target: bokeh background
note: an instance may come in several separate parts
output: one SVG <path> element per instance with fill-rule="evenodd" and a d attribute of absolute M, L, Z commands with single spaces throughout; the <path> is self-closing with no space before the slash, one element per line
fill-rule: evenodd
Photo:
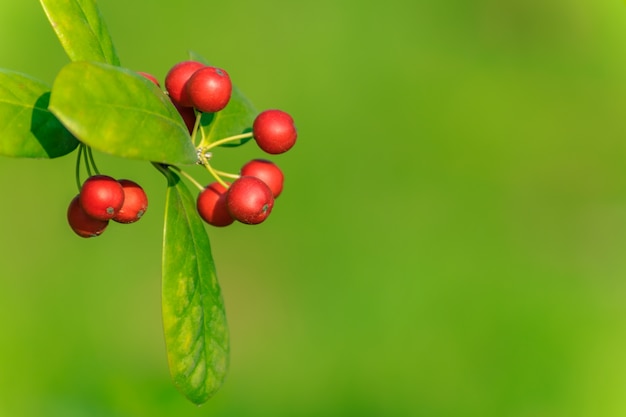
<path fill-rule="evenodd" d="M 107 0 L 100 4 L 124 66 L 162 77 L 191 48 L 225 69 L 258 109 L 277 107 L 292 113 L 298 125 L 300 140 L 290 153 L 273 158 L 286 171 L 286 189 L 266 224 L 209 230 L 232 333 L 231 372 L 222 390 L 203 407 L 194 407 L 176 391 L 169 379 L 160 320 L 160 260 L 165 181 L 149 164 L 96 154 L 100 169 L 113 176 L 132 178 L 143 184 L 150 196 L 150 209 L 142 221 L 130 226 L 112 225 L 100 239 L 79 240 L 66 225 L 65 210 L 74 193 L 74 154 L 52 161 L 0 159 L 0 416 L 118 417 L 217 416 L 613 417 L 626 415 L 626 6 L 621 1 L 465 0 L 389 0 L 381 3 L 346 0 L 293 1 Z M 0 0 L 0 67 L 25 72 L 50 83 L 67 60 L 37 1 Z M 232 171 L 261 152 L 252 143 L 236 150 L 225 149 L 215 156 L 217 166 Z M 205 172 L 192 172 L 206 182 Z"/>

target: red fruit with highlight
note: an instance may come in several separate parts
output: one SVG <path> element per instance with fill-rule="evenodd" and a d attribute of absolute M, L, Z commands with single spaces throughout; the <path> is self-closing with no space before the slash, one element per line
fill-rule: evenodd
<path fill-rule="evenodd" d="M 263 181 L 255 177 L 249 176 L 242 176 L 232 183 L 228 190 L 226 201 L 228 210 L 232 217 L 241 222 L 247 224 L 258 224 L 264 221 L 270 214 L 274 204 L 274 198 L 271 190 Z"/>
<path fill-rule="evenodd" d="M 229 213 L 226 202 L 227 188 L 223 187 L 220 183 L 215 182 L 208 185 L 199 195 L 197 201 L 197 210 L 202 219 L 213 226 L 220 227 L 228 226 L 234 222 L 234 218 Z"/>
<path fill-rule="evenodd" d="M 192 105 L 186 93 L 185 88 L 186 83 L 194 73 L 196 71 L 206 66 L 198 61 L 183 61 L 173 66 L 165 77 L 165 87 L 171 99 L 178 104 L 185 107 L 191 107 Z"/>
<path fill-rule="evenodd" d="M 104 175 L 95 175 L 88 178 L 83 184 L 79 196 L 80 205 L 87 214 L 92 217 L 99 220 L 110 220 L 118 213 L 124 202 L 124 191 L 121 184 L 111 177 Z"/>
<path fill-rule="evenodd" d="M 295 145 L 297 137 L 297 131 L 292 117 L 287 113 L 283 111 L 274 109 L 270 109 L 262 112 L 256 117 L 253 123 L 253 136 L 259 147 L 266 152 L 270 154 L 279 154 L 285 152 Z"/>
<path fill-rule="evenodd" d="M 122 187 L 124 192 L 124 201 L 122 206 L 120 209 L 112 219 L 117 222 L 126 224 L 138 221 L 146 212 L 148 205 L 148 201 L 147 196 L 143 188 L 133 181 L 125 179 L 118 180 Z"/>
<path fill-rule="evenodd" d="M 240 172 L 241 176 L 250 176 L 257 177 L 268 185 L 273 194 L 274 198 L 277 198 L 281 193 L 283 189 L 284 176 L 280 168 L 274 163 L 268 160 L 262 159 L 255 159 L 250 161 L 243 166 Z"/>
<path fill-rule="evenodd" d="M 109 222 L 106 220 L 99 220 L 89 216 L 82 208 L 79 202 L 79 194 L 72 199 L 67 211 L 67 219 L 70 226 L 77 235 L 84 238 L 96 237 L 103 233 Z"/>
<path fill-rule="evenodd" d="M 208 66 L 195 71 L 186 84 L 185 88 L 187 97 L 194 108 L 202 112 L 217 112 L 223 109 L 228 103 L 230 99 L 232 91 L 232 85 L 231 80 L 227 72 L 224 69 Z"/>

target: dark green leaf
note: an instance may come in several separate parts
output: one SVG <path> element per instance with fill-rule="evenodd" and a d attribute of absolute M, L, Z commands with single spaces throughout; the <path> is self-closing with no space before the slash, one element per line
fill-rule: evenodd
<path fill-rule="evenodd" d="M 257 112 L 251 103 L 233 83 L 233 89 L 230 101 L 224 109 L 216 113 L 204 113 L 201 118 L 201 132 L 197 133 L 204 136 L 204 140 L 199 145 L 203 147 L 224 138 L 252 131 L 252 125 Z M 208 61 L 198 54 L 194 52 L 189 52 L 190 59 L 209 65 Z M 222 146 L 237 146 L 245 144 L 250 138 L 231 142 Z"/>
<path fill-rule="evenodd" d="M 78 142 L 47 108 L 50 95 L 50 88 L 43 83 L 28 76 L 10 71 L 0 70 L 0 154 L 4 156 L 38 158 L 55 158 L 66 154 L 77 148 Z"/>
<path fill-rule="evenodd" d="M 197 154 L 182 118 L 165 94 L 151 82 L 133 71 L 105 64 L 88 62 L 74 62 L 65 66 L 58 75 L 53 86 L 50 104 L 50 109 L 57 117 L 78 139 L 97 150 L 121 157 L 173 164 L 194 164 L 197 159 Z"/>
<path fill-rule="evenodd" d="M 166 202 L 163 256 L 162 307 L 166 346 L 170 370 L 174 383 L 181 392 L 195 404 L 201 404 L 208 400 L 222 385 L 228 368 L 229 358 L 229 337 L 221 291 L 217 279 L 209 241 L 204 225 L 197 214 L 195 201 L 188 189 L 177 174 L 166 167 L 156 165 L 168 178 Z"/>
<path fill-rule="evenodd" d="M 110 35 L 102 18 L 95 0 L 39 0 L 50 22 L 69 58 L 73 61 L 92 61 L 108 63 L 114 65 L 119 65 L 120 63 Z"/>

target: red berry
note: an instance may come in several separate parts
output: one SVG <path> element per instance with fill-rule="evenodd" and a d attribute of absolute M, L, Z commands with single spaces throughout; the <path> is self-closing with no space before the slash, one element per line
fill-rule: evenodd
<path fill-rule="evenodd" d="M 123 205 L 124 199 L 124 191 L 121 184 L 111 177 L 104 175 L 94 175 L 86 180 L 83 184 L 80 192 L 79 199 L 82 209 L 90 216 L 99 220 L 108 220 L 114 217 Z"/>
<path fill-rule="evenodd" d="M 297 132 L 292 117 L 287 113 L 281 110 L 271 109 L 260 113 L 255 119 L 253 123 L 253 135 L 259 147 L 266 152 L 270 154 L 279 154 L 287 151 L 295 144 L 297 137 Z"/>
<path fill-rule="evenodd" d="M 67 215 L 67 219 L 70 226 L 77 235 L 81 237 L 87 238 L 99 236 L 106 228 L 109 222 L 106 220 L 98 220 L 91 217 L 83 210 L 79 202 L 79 194 L 72 199 L 72 200 L 68 208 Z"/>
<path fill-rule="evenodd" d="M 185 91 L 185 85 L 194 72 L 201 68 L 205 67 L 205 65 L 196 61 L 183 61 L 172 67 L 166 76 L 165 81 L 165 87 L 171 99 L 180 105 L 186 107 L 191 107 L 192 105 Z"/>
<path fill-rule="evenodd" d="M 229 188 L 226 197 L 227 208 L 232 217 L 241 222 L 247 224 L 257 224 L 262 222 L 269 216 L 274 204 L 274 198 L 270 189 L 263 181 L 255 177 L 249 176 L 243 176 L 234 181 Z"/>
<path fill-rule="evenodd" d="M 226 201 L 227 189 L 217 182 L 215 182 L 208 185 L 199 195 L 197 201 L 197 210 L 202 219 L 213 226 L 222 227 L 227 226 L 233 223 L 234 219 L 228 211 Z"/>
<path fill-rule="evenodd" d="M 228 103 L 231 97 L 232 87 L 231 79 L 226 71 L 215 67 L 209 66 L 197 70 L 189 79 L 185 87 L 187 96 L 194 108 L 202 112 L 217 112 L 223 109 Z"/>
<path fill-rule="evenodd" d="M 158 87 L 160 88 L 160 84 L 157 78 L 151 74 L 144 72 L 138 72 L 138 74 L 139 74 L 151 81 Z"/>
<path fill-rule="evenodd" d="M 196 116 L 195 110 L 191 107 L 184 107 L 180 105 L 173 101 L 172 102 L 181 116 L 190 134 L 192 134 L 195 126 Z"/>
<path fill-rule="evenodd" d="M 124 179 L 117 180 L 122 186 L 124 193 L 124 201 L 122 206 L 115 216 L 111 219 L 119 223 L 132 223 L 139 220 L 146 212 L 148 205 L 148 201 L 147 196 L 142 187 L 130 180 Z"/>
<path fill-rule="evenodd" d="M 269 160 L 261 159 L 255 159 L 250 161 L 243 166 L 240 172 L 241 176 L 250 176 L 257 177 L 268 185 L 273 194 L 274 198 L 277 198 L 282 192 L 284 180 L 284 175 L 278 166 Z"/>

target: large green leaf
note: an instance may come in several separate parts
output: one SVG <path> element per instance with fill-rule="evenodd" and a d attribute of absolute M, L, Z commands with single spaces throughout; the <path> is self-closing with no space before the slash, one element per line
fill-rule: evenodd
<path fill-rule="evenodd" d="M 119 65 L 119 60 L 110 35 L 102 18 L 95 0 L 39 0 L 50 22 L 69 58 L 73 61 L 94 61 L 108 63 L 114 65 Z"/>
<path fill-rule="evenodd" d="M 200 144 L 200 146 L 205 146 L 224 138 L 252 131 L 252 125 L 257 112 L 252 104 L 233 83 L 233 89 L 230 101 L 226 107 L 217 113 L 206 113 L 202 114 L 200 128 L 205 139 Z M 189 58 L 196 61 L 209 65 L 209 62 L 202 56 L 194 52 L 189 52 Z M 231 142 L 222 146 L 238 146 L 247 142 L 250 138 Z"/>
<path fill-rule="evenodd" d="M 139 159 L 172 164 L 194 164 L 197 159 L 197 154 L 182 118 L 165 94 L 151 82 L 133 71 L 107 64 L 88 62 L 73 62 L 62 68 L 53 85 L 50 103 L 50 109 L 65 126 L 81 141 L 99 151 L 126 158 Z"/>
<path fill-rule="evenodd" d="M 20 73 L 0 69 L 0 154 L 4 156 L 38 158 L 53 158 L 67 154 L 77 147 L 78 142 L 47 108 L 50 95 L 50 88 L 42 82 Z"/>
<path fill-rule="evenodd" d="M 166 203 L 162 271 L 162 310 L 166 345 L 170 372 L 177 388 L 195 404 L 201 404 L 208 400 L 221 386 L 225 378 L 229 362 L 229 339 L 224 306 L 212 256 L 209 240 L 202 222 L 196 211 L 195 200 L 178 175 L 166 167 L 156 165 L 166 176 L 168 180 Z"/>

